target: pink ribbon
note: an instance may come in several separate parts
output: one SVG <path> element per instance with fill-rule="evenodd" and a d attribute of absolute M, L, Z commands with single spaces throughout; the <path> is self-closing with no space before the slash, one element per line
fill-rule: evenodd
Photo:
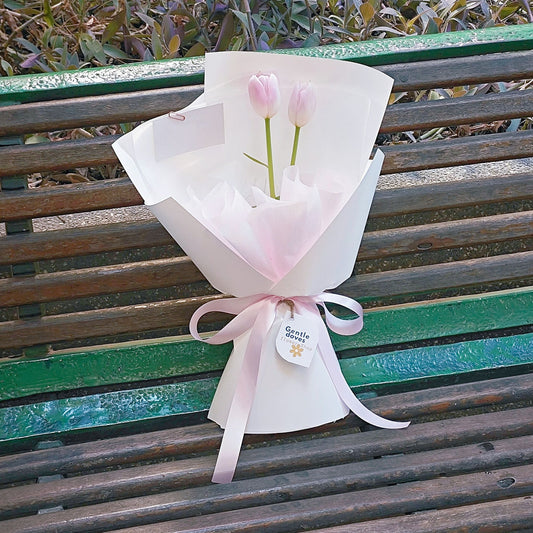
<path fill-rule="evenodd" d="M 263 343 L 275 319 L 277 305 L 282 301 L 293 301 L 295 313 L 313 318 L 317 323 L 319 334 L 317 351 L 324 363 L 337 392 L 344 404 L 359 417 L 366 422 L 382 428 L 397 429 L 407 427 L 410 422 L 394 422 L 378 416 L 363 405 L 352 392 L 343 375 L 326 326 L 336 333 L 343 335 L 353 335 L 361 331 L 363 324 L 363 310 L 360 304 L 354 300 L 344 296 L 328 293 L 323 293 L 317 296 L 295 297 L 289 298 L 264 294 L 244 297 L 214 300 L 203 305 L 192 315 L 189 326 L 192 335 L 195 339 L 211 344 L 222 344 L 235 339 L 244 333 L 252 330 L 246 347 L 241 371 L 238 378 L 212 480 L 216 483 L 230 483 L 235 471 L 248 419 L 254 398 Z M 202 339 L 197 330 L 198 322 L 201 317 L 210 312 L 221 312 L 236 315 L 225 327 L 208 339 Z M 347 320 L 338 318 L 331 314 L 326 306 L 326 302 L 338 304 L 356 313 L 358 318 Z M 318 306 L 322 307 L 325 313 L 325 324 L 322 319 Z"/>

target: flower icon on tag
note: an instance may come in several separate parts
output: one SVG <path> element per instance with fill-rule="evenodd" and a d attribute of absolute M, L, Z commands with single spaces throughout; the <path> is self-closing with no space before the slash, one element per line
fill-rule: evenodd
<path fill-rule="evenodd" d="M 293 356 L 294 357 L 301 357 L 303 352 L 303 347 L 299 344 L 294 345 L 294 343 L 289 351 Z"/>

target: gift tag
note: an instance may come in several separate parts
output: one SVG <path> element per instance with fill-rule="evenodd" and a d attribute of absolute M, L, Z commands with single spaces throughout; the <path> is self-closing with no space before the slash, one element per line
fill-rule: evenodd
<path fill-rule="evenodd" d="M 276 338 L 276 347 L 279 355 L 288 362 L 309 368 L 318 343 L 318 332 L 315 322 L 300 315 L 296 314 L 292 317 L 282 320 L 279 332 Z"/>
<path fill-rule="evenodd" d="M 194 109 L 174 112 L 153 121 L 154 149 L 155 160 L 159 161 L 185 153 L 224 143 L 225 137 L 223 104 L 215 104 Z"/>

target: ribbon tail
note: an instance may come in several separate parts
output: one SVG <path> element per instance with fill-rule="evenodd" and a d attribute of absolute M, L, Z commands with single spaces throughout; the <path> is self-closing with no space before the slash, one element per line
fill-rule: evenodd
<path fill-rule="evenodd" d="M 213 483 L 228 483 L 232 481 L 239 456 L 245 430 L 255 395 L 260 360 L 263 344 L 269 329 L 274 319 L 274 307 L 267 301 L 258 314 L 252 328 L 249 340 L 246 347 L 241 369 L 230 408 L 212 479 Z"/>
<path fill-rule="evenodd" d="M 330 376 L 341 399 L 351 411 L 364 421 L 375 426 L 386 429 L 398 429 L 407 427 L 411 422 L 397 422 L 386 419 L 374 413 L 362 404 L 353 393 L 346 381 L 342 372 L 335 352 L 325 325 L 320 318 L 320 328 L 318 349 Z"/>

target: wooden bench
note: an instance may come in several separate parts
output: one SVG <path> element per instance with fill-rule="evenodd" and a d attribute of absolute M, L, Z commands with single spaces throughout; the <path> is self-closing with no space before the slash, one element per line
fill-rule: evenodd
<path fill-rule="evenodd" d="M 210 479 L 222 431 L 204 417 L 231 346 L 203 346 L 186 336 L 189 317 L 200 304 L 218 296 L 155 220 L 140 218 L 115 223 L 108 209 L 141 204 L 141 199 L 127 178 L 28 188 L 27 176 L 118 164 L 110 146 L 116 137 L 95 129 L 93 138 L 24 145 L 21 135 L 139 121 L 182 107 L 202 92 L 202 58 L 83 71 L 0 79 L 0 219 L 7 233 L 0 240 L 0 530 L 8 532 L 171 531 L 293 531 L 356 532 L 519 531 L 533 526 L 533 334 L 532 167 L 524 162 L 517 171 L 491 162 L 533 157 L 533 130 L 506 131 L 509 120 L 533 115 L 533 88 L 396 104 L 388 108 L 382 128 L 383 139 L 400 132 L 501 122 L 501 132 L 382 146 L 386 155 L 382 185 L 376 195 L 354 275 L 335 292 L 359 299 L 366 309 L 364 331 L 353 337 L 332 336 L 346 379 L 366 405 L 384 417 L 414 421 L 407 430 L 389 431 L 367 427 L 353 416 L 321 428 L 294 434 L 246 437 L 233 484 L 212 486 Z M 395 93 L 533 79 L 533 24 L 523 26 L 323 47 L 298 52 L 374 65 L 395 78 Z M 88 212 L 101 223 L 44 231 L 31 231 L 41 217 L 64 217 Z M 403 172 L 456 167 L 467 179 L 439 181 L 423 177 L 417 185 L 402 186 Z M 204 323 L 204 330 L 217 329 L 222 322 Z"/>

